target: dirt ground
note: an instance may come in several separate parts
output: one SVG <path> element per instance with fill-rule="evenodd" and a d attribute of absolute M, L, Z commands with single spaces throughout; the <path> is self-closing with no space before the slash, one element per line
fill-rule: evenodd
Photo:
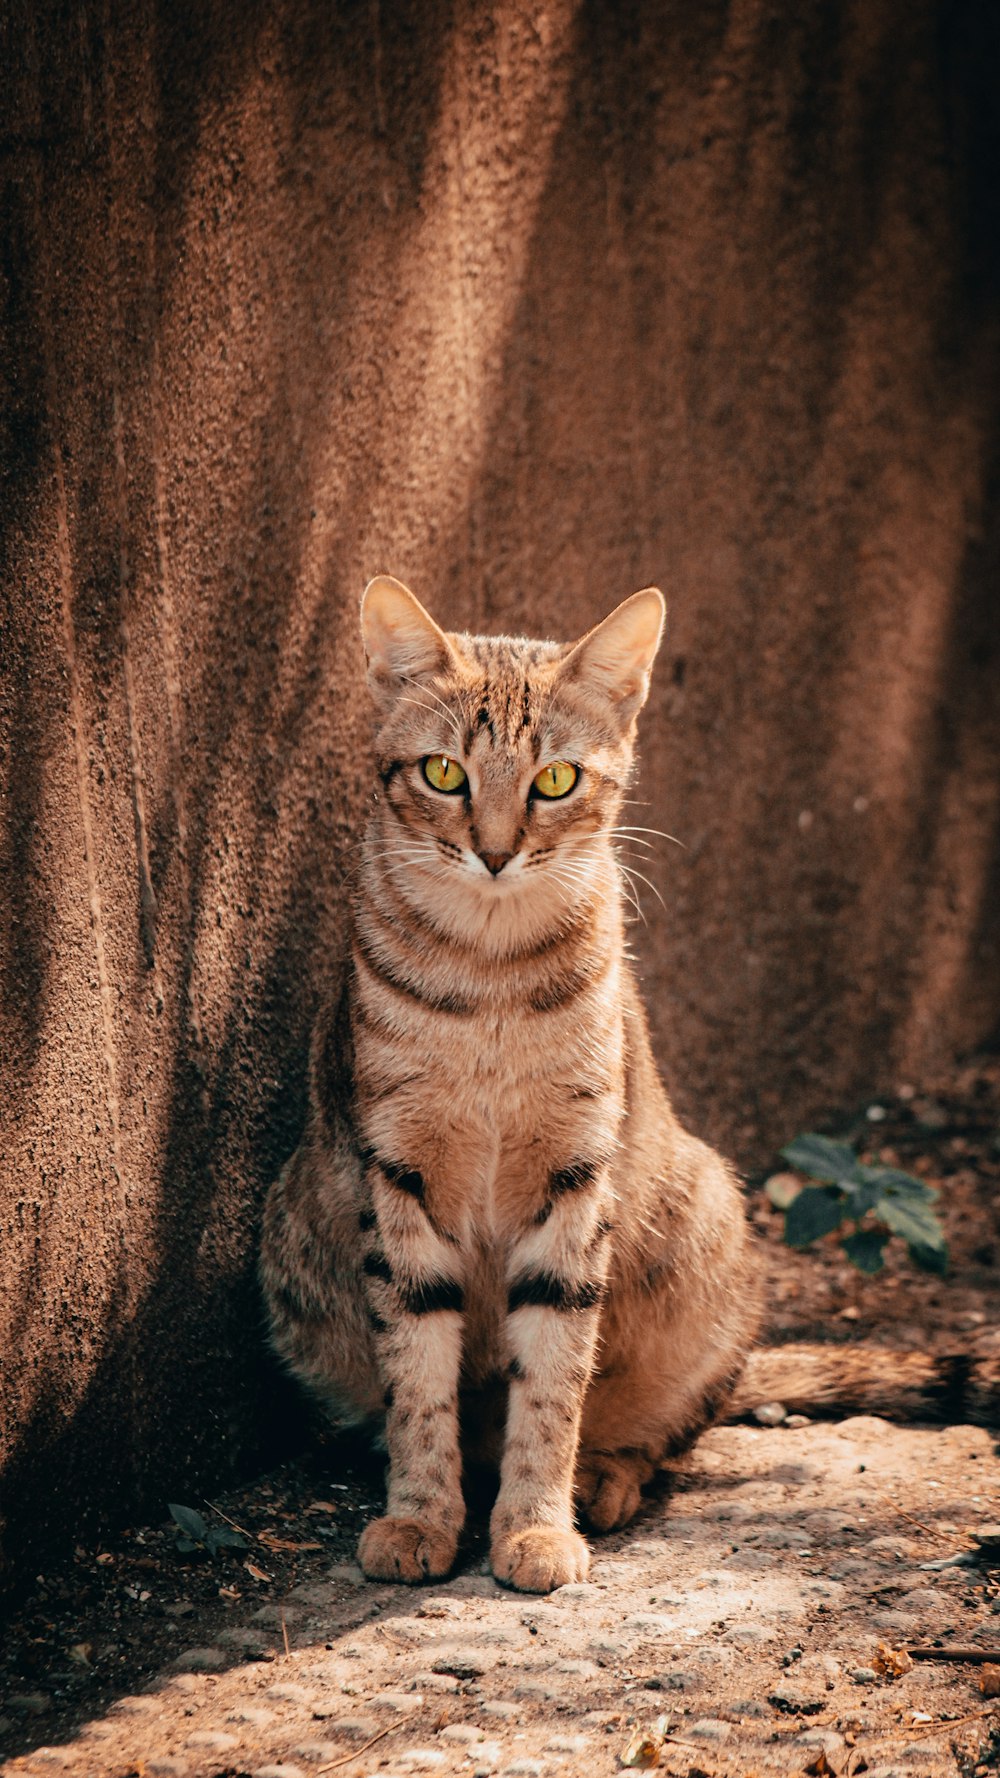
<path fill-rule="evenodd" d="M 84 1778 L 292 1778 L 337 1771 L 354 1778 L 422 1772 L 540 1778 L 616 1772 L 625 1760 L 693 1778 L 748 1778 L 768 1772 L 913 1777 L 1000 1771 L 1000 1707 L 982 1692 L 983 1663 L 921 1659 L 898 1678 L 879 1673 L 878 1645 L 1000 1648 L 1000 1573 L 985 1564 L 927 1567 L 974 1549 L 974 1531 L 1000 1519 L 1000 1474 L 995 1431 L 970 1426 L 905 1426 L 862 1415 L 831 1425 L 795 1417 L 783 1424 L 718 1427 L 670 1471 L 629 1530 L 596 1542 L 591 1580 L 539 1600 L 501 1590 L 488 1575 L 480 1526 L 453 1580 L 424 1590 L 365 1584 L 352 1558 L 358 1532 L 382 1498 L 379 1462 L 326 1436 L 273 1474 L 213 1501 L 184 1501 L 216 1529 L 242 1528 L 244 1546 L 181 1553 L 172 1521 L 134 1527 L 42 1574 L 7 1624 L 0 1648 L 2 1774 L 64 1772 Z M 755 1181 L 749 1199 L 767 1282 L 767 1340 L 860 1340 L 877 1347 L 997 1354 L 1000 1339 L 1000 1057 L 985 1056 L 830 1124 L 830 1131 L 939 1185 L 953 1261 L 946 1280 L 919 1273 L 896 1256 L 875 1280 L 854 1273 L 831 1240 L 802 1255 L 782 1246 L 780 1219 Z"/>

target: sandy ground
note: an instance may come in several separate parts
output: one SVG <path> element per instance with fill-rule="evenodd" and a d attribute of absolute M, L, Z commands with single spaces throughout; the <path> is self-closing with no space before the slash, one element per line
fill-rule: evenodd
<path fill-rule="evenodd" d="M 719 1427 L 668 1475 L 628 1531 L 596 1542 L 591 1580 L 540 1600 L 500 1590 L 486 1571 L 481 1533 L 474 1533 L 456 1576 L 426 1589 L 366 1585 L 352 1558 L 358 1531 L 381 1500 L 381 1471 L 370 1459 L 327 1437 L 275 1473 L 212 1503 L 192 1501 L 213 1525 L 239 1524 L 246 1547 L 182 1555 L 169 1522 L 129 1529 L 44 1574 L 11 1619 L 1 1650 L 3 1774 L 64 1772 L 84 1778 L 292 1778 L 337 1771 L 353 1778 L 418 1771 L 537 1778 L 619 1771 L 645 1733 L 662 1769 L 689 1778 L 750 1778 L 756 1773 L 982 1774 L 1000 1769 L 1000 1708 L 980 1691 L 981 1664 L 922 1660 L 897 1679 L 879 1674 L 877 1649 L 928 1643 L 1000 1648 L 1000 1574 L 986 1566 L 926 1567 L 972 1550 L 975 1529 L 1000 1518 L 1000 1471 L 995 1432 L 968 1426 L 906 1426 L 858 1415 L 842 1422 Z M 835 1242 L 801 1256 L 780 1245 L 781 1220 L 759 1192 L 751 1198 L 771 1307 L 767 1338 L 861 1338 L 871 1345 L 990 1351 L 998 1339 L 997 1244 L 1000 1066 L 990 1057 L 854 1120 L 870 1155 L 897 1160 L 939 1183 L 955 1262 L 946 1282 L 895 1262 L 879 1280 L 863 1280 L 842 1264 Z"/>

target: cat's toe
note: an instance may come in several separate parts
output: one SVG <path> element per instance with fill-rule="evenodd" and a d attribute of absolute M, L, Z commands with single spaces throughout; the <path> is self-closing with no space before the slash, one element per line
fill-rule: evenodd
<path fill-rule="evenodd" d="M 545 1593 L 570 1582 L 585 1581 L 589 1570 L 589 1552 L 586 1542 L 578 1533 L 545 1526 L 534 1526 L 518 1532 L 508 1533 L 496 1540 L 491 1551 L 491 1565 L 495 1578 L 501 1583 L 526 1592 Z"/>
<path fill-rule="evenodd" d="M 365 1529 L 358 1546 L 358 1560 L 366 1576 L 374 1580 L 398 1581 L 413 1584 L 444 1576 L 453 1566 L 457 1549 L 457 1537 L 447 1530 L 420 1521 L 388 1516 L 372 1521 Z"/>
<path fill-rule="evenodd" d="M 629 1524 L 641 1505 L 641 1484 L 650 1478 L 652 1467 L 646 1460 L 596 1453 L 584 1455 L 579 1458 L 574 1492 L 578 1508 L 591 1528 L 602 1534 Z"/>

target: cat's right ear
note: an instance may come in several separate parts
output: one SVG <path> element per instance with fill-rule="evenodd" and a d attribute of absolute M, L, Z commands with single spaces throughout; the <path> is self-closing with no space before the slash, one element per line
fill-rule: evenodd
<path fill-rule="evenodd" d="M 361 601 L 361 627 L 367 662 L 369 687 L 376 702 L 383 703 L 393 700 L 404 682 L 446 670 L 456 659 L 448 638 L 415 597 L 402 583 L 390 576 L 380 574 L 368 583 Z"/>

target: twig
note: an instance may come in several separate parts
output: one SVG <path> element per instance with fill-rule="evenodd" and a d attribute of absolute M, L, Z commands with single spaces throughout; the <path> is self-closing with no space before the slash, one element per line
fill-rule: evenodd
<path fill-rule="evenodd" d="M 280 1625 L 283 1638 L 285 1656 L 290 1657 L 290 1647 L 284 1610 L 280 1610 Z"/>
<path fill-rule="evenodd" d="M 1000 1663 L 1000 1648 L 990 1648 L 979 1645 L 946 1645 L 940 1646 L 922 1645 L 914 1646 L 910 1645 L 905 1648 L 905 1653 L 915 1660 L 925 1660 L 945 1662 Z"/>
<path fill-rule="evenodd" d="M 975 1721 L 984 1721 L 995 1713 L 988 1710 L 974 1713 L 955 1719 L 945 1719 L 929 1724 L 900 1725 L 898 1730 L 889 1732 L 901 1732 L 909 1734 L 918 1739 Z"/>
<path fill-rule="evenodd" d="M 258 1541 L 256 1534 L 239 1525 L 226 1514 L 214 1503 L 206 1499 L 205 1504 L 222 1518 L 225 1522 L 242 1535 L 249 1538 L 253 1541 Z"/>
<path fill-rule="evenodd" d="M 880 1490 L 882 1497 L 893 1509 L 900 1516 L 910 1524 L 925 1533 L 953 1542 L 970 1541 L 967 1534 L 961 1533 L 948 1532 L 918 1520 L 898 1504 L 888 1493 Z"/>
<path fill-rule="evenodd" d="M 392 1723 L 384 1728 L 360 1747 L 317 1768 L 317 1774 L 323 1774 L 358 1758 L 376 1743 L 390 1733 L 392 1729 L 400 1725 Z"/>

